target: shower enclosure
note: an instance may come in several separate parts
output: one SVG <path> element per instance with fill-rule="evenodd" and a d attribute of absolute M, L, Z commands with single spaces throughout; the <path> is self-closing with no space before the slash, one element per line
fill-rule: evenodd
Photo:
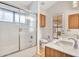
<path fill-rule="evenodd" d="M 24 17 L 20 15 L 20 20 L 21 18 L 24 19 L 25 19 L 26 16 L 26 19 L 28 20 L 24 21 L 22 20 L 24 23 L 25 24 L 21 23 L 21 20 L 20 21 L 20 29 L 19 27 L 20 35 L 20 49 L 23 49 L 31 47 L 36 45 L 36 15 L 34 14 L 29 14 L 29 13 L 25 16 Z"/>
<path fill-rule="evenodd" d="M 5 56 L 12 53 L 25 49 L 29 48 L 36 45 L 36 25 L 37 17 L 35 13 L 33 13 L 23 10 L 19 8 L 15 8 L 15 7 L 0 3 L 0 56 Z"/>

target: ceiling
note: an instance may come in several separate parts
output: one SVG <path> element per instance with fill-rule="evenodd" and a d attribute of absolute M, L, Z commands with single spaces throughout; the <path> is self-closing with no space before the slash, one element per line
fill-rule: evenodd
<path fill-rule="evenodd" d="M 54 3 L 56 4 L 46 10 L 47 13 L 55 16 L 56 15 L 60 15 L 64 13 L 65 12 L 73 11 L 78 10 L 79 10 L 79 4 L 77 7 L 73 7 L 73 3 L 72 5 L 73 1 L 60 1 L 56 3 Z"/>
<path fill-rule="evenodd" d="M 33 4 L 34 1 L 1 1 L 3 2 L 17 7 L 25 9 L 30 9 L 30 8 Z M 58 1 L 39 1 L 40 6 L 40 10 L 46 10 L 56 3 Z M 38 4 L 38 3 L 37 2 L 37 4 Z"/>
<path fill-rule="evenodd" d="M 27 10 L 30 12 L 37 13 L 38 5 L 39 4 L 35 1 L 1 1 L 1 2 L 11 5 L 18 7 L 22 9 Z"/>
<path fill-rule="evenodd" d="M 3 2 L 17 7 L 22 8 L 28 9 L 28 5 L 29 7 L 32 3 L 32 1 L 3 1 Z"/>
<path fill-rule="evenodd" d="M 39 2 L 40 6 L 40 10 L 44 10 L 42 11 L 46 10 L 55 4 L 57 1 L 41 1 Z"/>

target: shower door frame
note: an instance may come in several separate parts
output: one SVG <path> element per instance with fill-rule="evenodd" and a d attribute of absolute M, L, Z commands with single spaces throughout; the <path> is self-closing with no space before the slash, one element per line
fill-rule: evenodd
<path fill-rule="evenodd" d="M 21 51 L 20 47 L 20 13 L 19 15 L 19 21 L 18 26 L 19 24 L 19 30 L 18 28 L 19 32 L 18 36 L 19 38 L 19 43 L 18 41 L 19 45 L 18 43 L 19 47 L 18 45 L 19 50 L 12 52 L 8 54 L 2 56 L 2 57 L 7 56 L 14 53 Z M 17 9 L 19 10 L 19 14 L 21 9 L 22 10 L 26 12 L 30 12 L 25 10 L 14 6 L 6 3 L 0 2 L 0 4 L 6 5 Z M 37 21 L 38 18 L 36 13 L 35 12 L 36 18 L 36 46 L 37 44 L 37 31 L 38 25 L 37 27 L 38 19 Z M 16 13 L 17 12 L 13 11 L 3 8 L 0 9 L 4 9 L 10 11 L 14 13 Z M 13 16 L 13 18 L 13 23 L 15 19 L 14 18 Z M 12 15 L 15 16 L 14 14 Z M 30 13 L 32 13 L 31 11 Z M 23 50 L 24 50 L 24 49 L 23 48 Z"/>

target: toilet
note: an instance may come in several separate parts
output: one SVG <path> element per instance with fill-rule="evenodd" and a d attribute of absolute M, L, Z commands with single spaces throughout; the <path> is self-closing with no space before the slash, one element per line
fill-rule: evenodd
<path fill-rule="evenodd" d="M 47 43 L 48 41 L 49 40 L 43 39 L 39 40 L 43 43 Z"/>
<path fill-rule="evenodd" d="M 41 39 L 40 42 L 40 48 L 45 48 L 45 44 L 49 42 L 49 41 L 45 39 Z"/>
<path fill-rule="evenodd" d="M 40 40 L 40 48 L 45 48 L 45 44 L 47 44 L 50 40 L 50 36 L 48 34 L 47 37 L 42 37 Z"/>

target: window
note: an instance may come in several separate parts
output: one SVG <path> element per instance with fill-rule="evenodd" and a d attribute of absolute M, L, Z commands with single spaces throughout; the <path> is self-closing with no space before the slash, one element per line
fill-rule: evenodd
<path fill-rule="evenodd" d="M 22 15 L 21 13 L 20 18 L 20 23 L 25 23 L 25 15 Z"/>
<path fill-rule="evenodd" d="M 15 22 L 19 23 L 20 22 L 21 23 L 25 23 L 25 15 L 17 13 L 15 13 Z M 19 19 L 20 17 L 20 21 Z"/>
<path fill-rule="evenodd" d="M 0 21 L 3 17 L 2 16 L 3 14 L 3 12 L 0 8 Z"/>
<path fill-rule="evenodd" d="M 17 13 L 15 13 L 15 22 L 19 23 L 19 14 Z"/>
<path fill-rule="evenodd" d="M 34 31 L 34 30 L 36 26 L 35 27 L 36 23 L 36 16 L 29 15 L 27 18 L 27 22 L 26 20 L 27 24 L 28 29 L 29 27 L 29 31 L 32 31 L 30 32 Z"/>
<path fill-rule="evenodd" d="M 5 10 L 0 9 L 0 21 L 11 22 L 13 22 L 13 12 L 12 12 Z"/>
<path fill-rule="evenodd" d="M 19 16 L 20 18 L 20 23 L 25 23 L 25 15 L 17 13 L 15 13 L 15 22 L 19 23 Z"/>
<path fill-rule="evenodd" d="M 4 21 L 13 22 L 13 12 L 5 11 L 4 12 Z"/>
<path fill-rule="evenodd" d="M 35 21 L 36 23 L 35 18 L 37 18 L 33 15 L 27 15 L 19 13 L 15 13 L 4 9 L 0 9 L 0 21 L 9 22 L 14 22 L 19 23 L 19 22 L 23 24 L 25 24 L 26 22 L 27 26 L 27 27 L 31 28 L 35 26 Z M 13 17 L 14 17 L 14 18 L 13 19 Z"/>

